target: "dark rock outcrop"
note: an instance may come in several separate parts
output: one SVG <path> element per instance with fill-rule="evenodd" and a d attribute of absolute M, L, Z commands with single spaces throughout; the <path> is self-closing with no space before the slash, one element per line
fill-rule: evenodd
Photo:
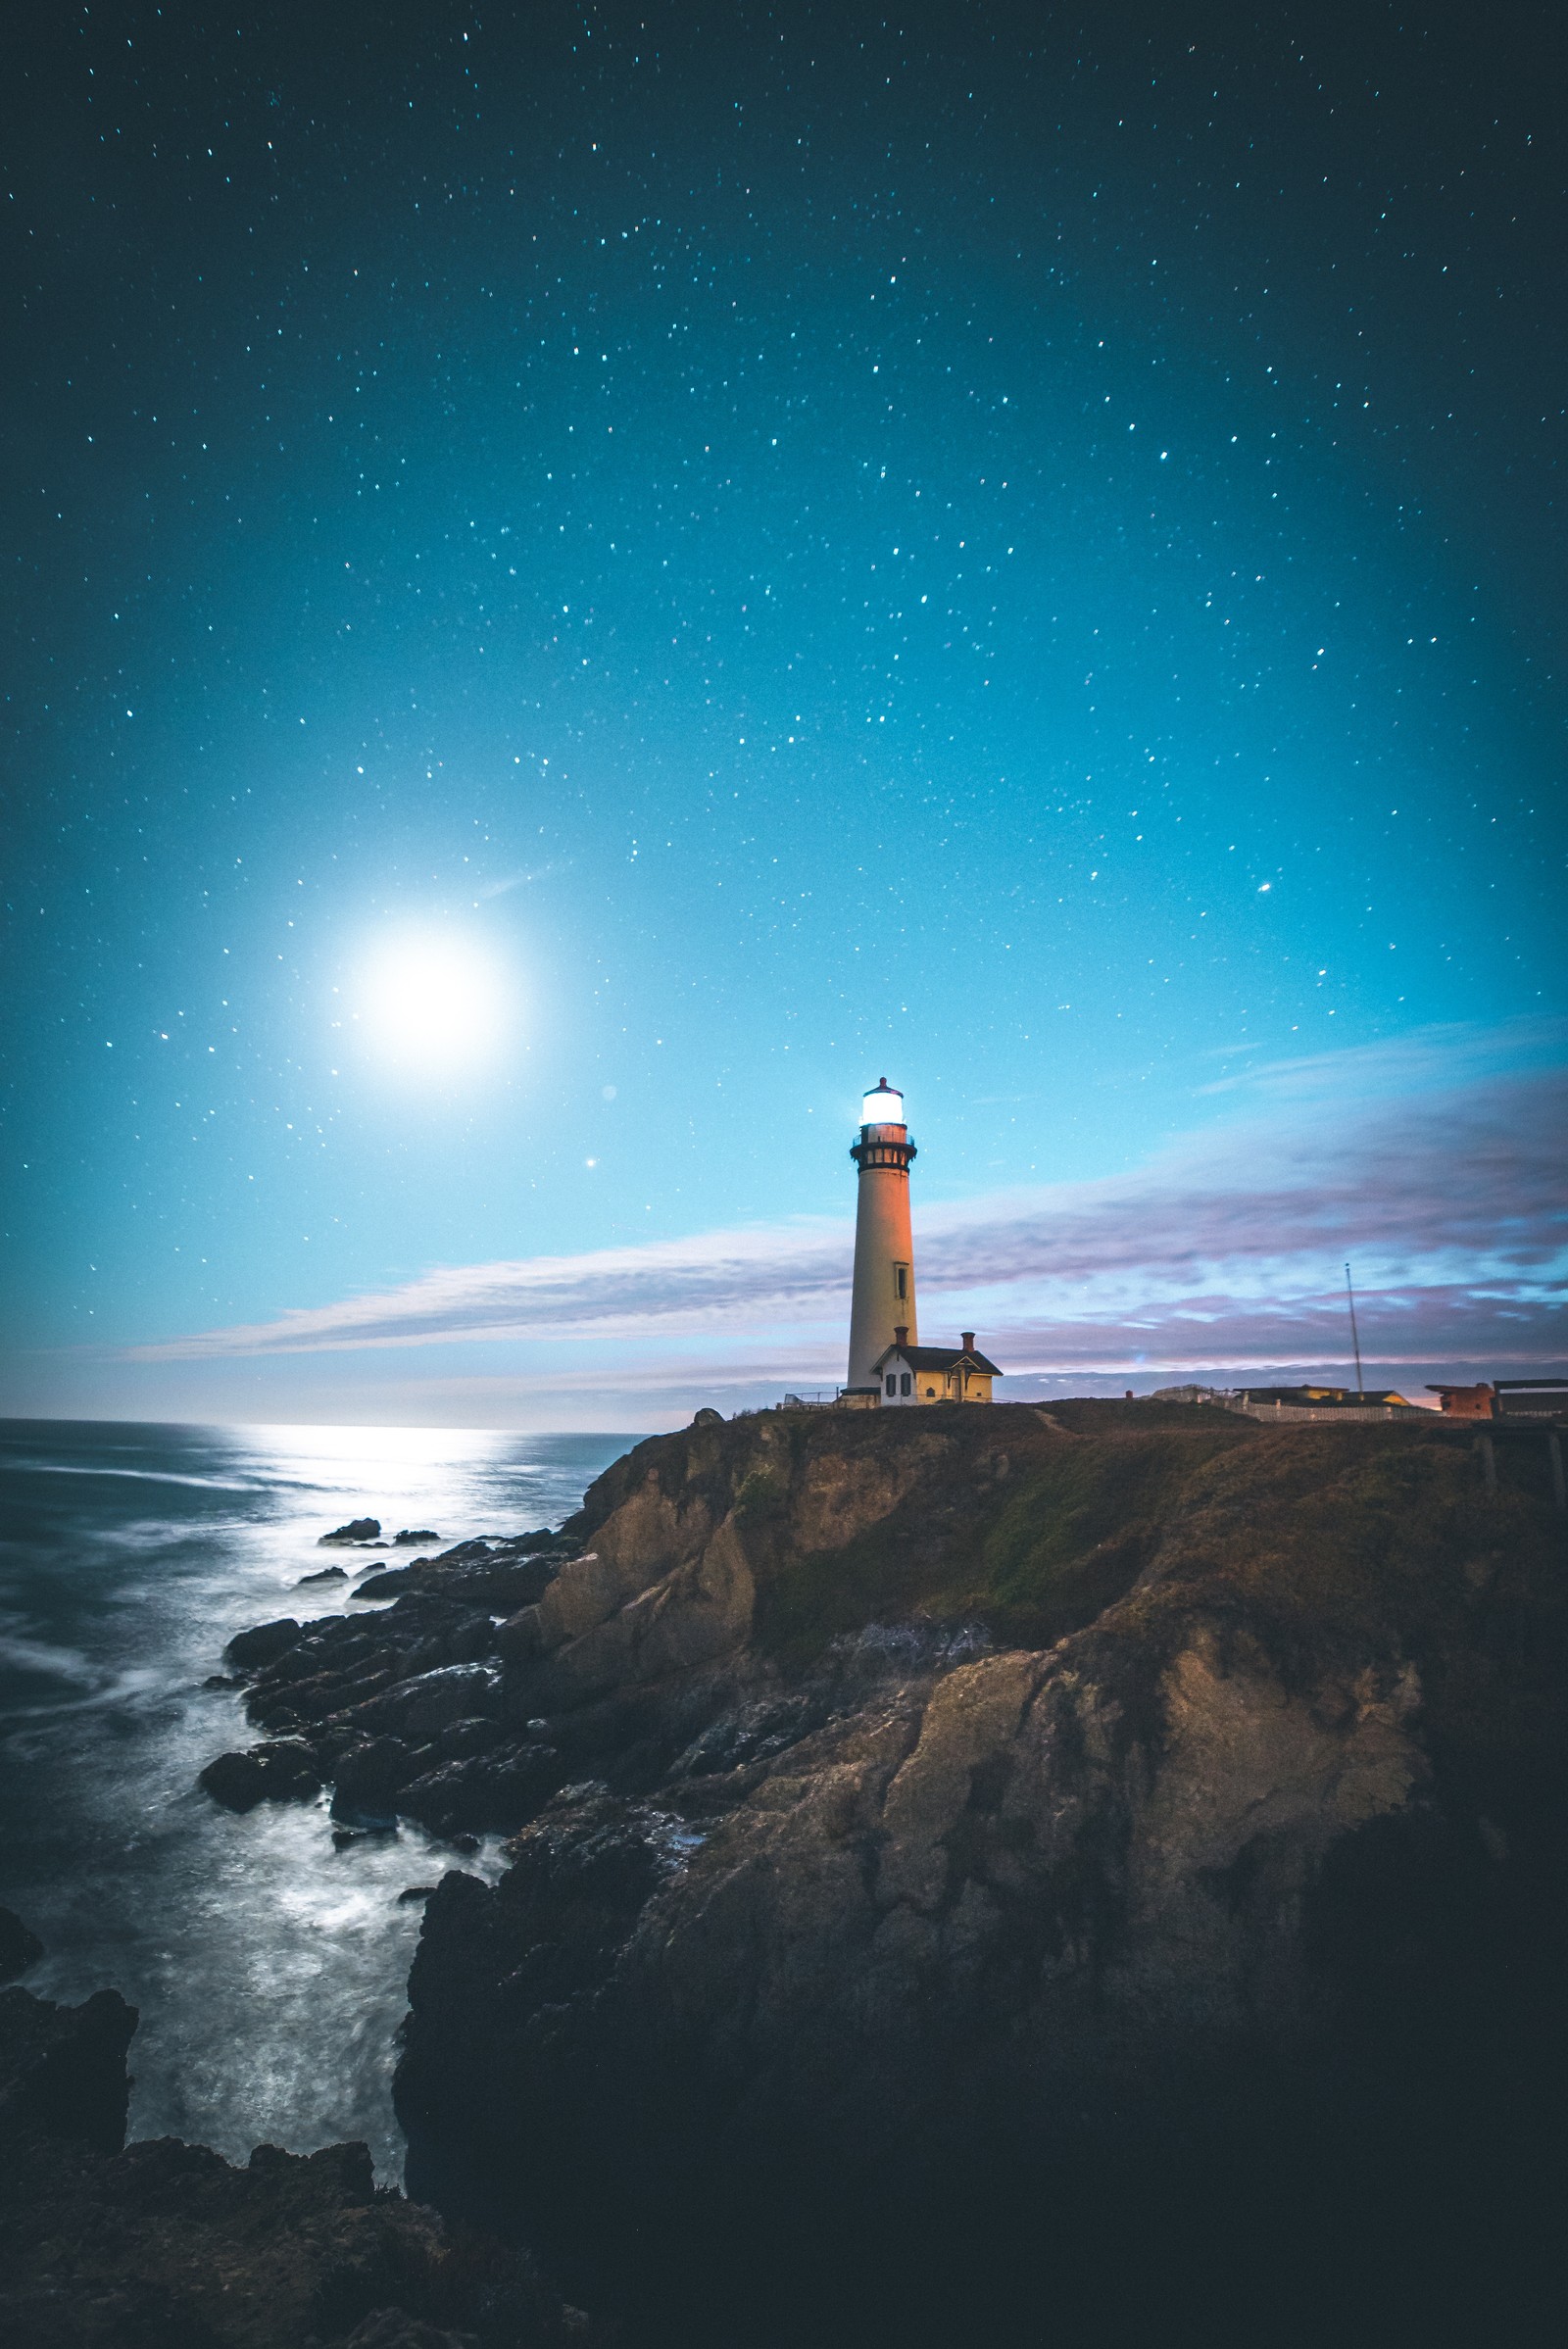
<path fill-rule="evenodd" d="M 381 1533 L 380 1521 L 372 1517 L 364 1517 L 352 1521 L 318 1538 L 318 1545 L 347 1545 L 376 1541 Z"/>
<path fill-rule="evenodd" d="M 287 1651 L 301 1636 L 301 1625 L 292 1617 L 269 1622 L 236 1635 L 224 1649 L 224 1659 L 240 1671 L 254 1671 L 264 1667 Z"/>
<path fill-rule="evenodd" d="M 356 1585 L 355 1600 L 380 1600 L 414 1592 L 467 1600 L 468 1604 L 508 1612 L 539 1600 L 548 1588 L 562 1556 L 571 1554 L 571 1546 L 543 1554 L 527 1537 L 527 1546 L 479 1542 L 461 1545 L 435 1559 L 371 1571 Z"/>
<path fill-rule="evenodd" d="M 265 1800 L 309 1799 L 319 1791 L 322 1782 L 316 1754 L 302 1738 L 281 1738 L 262 1742 L 246 1750 L 223 1753 L 200 1773 L 199 1784 L 220 1805 L 241 1814 L 249 1811 Z"/>
<path fill-rule="evenodd" d="M 508 1707 L 505 1658 L 513 1646 L 508 1628 L 533 1612 L 577 1543 L 541 1530 L 509 1540 L 475 1540 L 395 1569 L 371 1572 L 356 1589 L 354 1598 L 392 1602 L 361 1614 L 267 1624 L 231 1639 L 224 1656 L 248 1682 L 246 1712 L 270 1737 L 249 1750 L 220 1756 L 203 1772 L 200 1783 L 214 1797 L 238 1811 L 265 1799 L 312 1798 L 324 1783 L 333 1786 L 333 1817 L 348 1829 L 378 1830 L 406 1815 L 454 1839 L 522 1826 L 569 1773 L 565 1762 L 528 1715 Z"/>
<path fill-rule="evenodd" d="M 259 2145 L 244 2168 L 172 2138 L 123 2145 L 128 2087 L 124 2058 L 137 2017 L 114 1991 L 101 1991 L 77 2008 L 58 2007 L 16 1988 L 0 1994 L 0 2332 L 21 2349 L 559 2349 L 593 2338 L 588 2322 L 548 2289 L 524 2255 L 471 2232 L 449 2233 L 435 2214 L 375 2186 L 366 2146 L 343 2143 L 305 2157 Z"/>
<path fill-rule="evenodd" d="M 123 2144 L 129 2092 L 124 2057 L 138 2021 L 135 2013 L 115 1990 L 101 1990 L 75 2008 L 56 2006 L 18 1986 L 0 1993 L 0 2144 L 11 2144 L 40 2133 L 99 2152 L 116 2152 Z"/>

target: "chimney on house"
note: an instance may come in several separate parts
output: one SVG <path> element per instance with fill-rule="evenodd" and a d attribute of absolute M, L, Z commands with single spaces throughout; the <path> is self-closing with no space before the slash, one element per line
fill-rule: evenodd
<path fill-rule="evenodd" d="M 903 1350 L 906 1347 L 907 1340 L 907 1325 L 895 1325 L 894 1334 L 895 1343 L 899 1349 Z"/>
<path fill-rule="evenodd" d="M 970 1352 L 975 1351 L 975 1334 L 972 1330 L 960 1332 L 961 1343 L 963 1350 Z"/>

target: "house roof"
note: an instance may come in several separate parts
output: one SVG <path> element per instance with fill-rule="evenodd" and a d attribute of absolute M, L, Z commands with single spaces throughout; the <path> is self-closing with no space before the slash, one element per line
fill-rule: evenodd
<path fill-rule="evenodd" d="M 947 1372 L 961 1363 L 995 1376 L 1006 1375 L 984 1355 L 973 1349 L 901 1346 L 887 1347 L 872 1368 L 879 1369 L 890 1359 L 896 1357 L 915 1371 Z"/>
<path fill-rule="evenodd" d="M 1253 1402 L 1303 1405 L 1326 1409 L 1356 1408 L 1372 1405 L 1405 1404 L 1407 1399 L 1395 1391 L 1369 1390 L 1357 1392 L 1340 1388 L 1309 1386 L 1292 1387 L 1254 1387 L 1240 1391 Z"/>

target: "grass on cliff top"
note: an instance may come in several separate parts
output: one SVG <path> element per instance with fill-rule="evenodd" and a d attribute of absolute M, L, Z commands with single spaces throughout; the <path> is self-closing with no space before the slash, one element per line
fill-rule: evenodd
<path fill-rule="evenodd" d="M 1398 1654 L 1420 1664 L 1429 1718 L 1477 1758 L 1488 1740 L 1544 1737 L 1568 1644 L 1568 1520 L 1552 1507 L 1544 1437 L 1536 1432 L 1496 1444 L 1498 1490 L 1489 1493 L 1473 1437 L 1412 1423 L 1271 1429 L 1201 1407 L 1080 1403 L 1050 1406 L 1060 1433 L 1001 1483 L 918 1487 L 889 1517 L 835 1552 L 782 1558 L 759 1588 L 759 1639 L 784 1661 L 806 1664 L 837 1635 L 899 1619 L 980 1620 L 1003 1644 L 1041 1647 L 1094 1623 L 1115 1605 L 1114 1636 L 1156 1656 L 1195 1605 L 1262 1643 L 1286 1679 L 1311 1680 L 1332 1655 L 1349 1671 Z"/>
<path fill-rule="evenodd" d="M 1044 1645 L 1091 1621 L 1131 1587 L 1157 1543 L 1161 1526 L 1177 1515 L 1194 1473 L 1213 1458 L 1255 1441 L 1253 1423 L 1201 1406 L 1090 1402 L 1052 1406 L 1048 1415 L 1019 1411 L 1025 1444 L 1008 1434 L 1009 1476 L 993 1480 L 960 1459 L 919 1484 L 891 1514 L 835 1551 L 787 1558 L 760 1589 L 759 1630 L 763 1645 L 786 1661 L 806 1663 L 837 1636 L 915 1615 L 937 1621 L 982 1620 L 1004 1644 Z M 954 1413 L 955 1422 L 968 1437 L 981 1434 L 979 1415 Z M 986 1424 L 1003 1433 L 1001 1413 Z"/>

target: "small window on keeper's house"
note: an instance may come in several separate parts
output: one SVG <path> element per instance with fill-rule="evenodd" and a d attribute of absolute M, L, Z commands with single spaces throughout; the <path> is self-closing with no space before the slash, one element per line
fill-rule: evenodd
<path fill-rule="evenodd" d="M 901 1378 L 901 1390 L 903 1395 L 907 1395 L 911 1394 L 912 1384 L 911 1373 L 904 1372 Z"/>
<path fill-rule="evenodd" d="M 897 1376 L 893 1373 L 887 1373 L 885 1384 L 885 1392 L 890 1396 L 895 1395 L 897 1389 Z"/>

